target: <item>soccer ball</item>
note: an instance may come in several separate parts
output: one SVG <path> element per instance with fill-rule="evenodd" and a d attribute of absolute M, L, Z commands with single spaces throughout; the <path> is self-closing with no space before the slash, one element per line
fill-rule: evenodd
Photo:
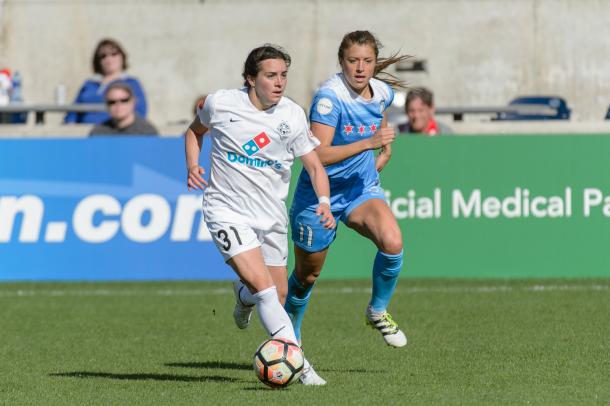
<path fill-rule="evenodd" d="M 254 356 L 254 368 L 256 375 L 261 382 L 273 388 L 282 388 L 289 385 L 298 379 L 302 372 L 304 361 L 302 350 L 298 345 L 290 341 L 279 338 L 273 338 L 267 340 L 260 345 Z"/>

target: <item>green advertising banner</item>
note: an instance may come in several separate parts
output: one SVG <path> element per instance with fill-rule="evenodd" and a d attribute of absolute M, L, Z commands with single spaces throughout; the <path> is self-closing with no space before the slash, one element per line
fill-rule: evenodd
<path fill-rule="evenodd" d="M 610 136 L 578 135 L 545 136 L 530 135 L 526 136 L 491 136 L 399 137 L 393 145 L 392 160 L 382 173 L 382 184 L 389 204 L 403 232 L 405 259 L 404 277 L 495 278 L 552 277 L 610 277 Z M 369 278 L 376 249 L 373 244 L 340 223 L 337 240 L 331 246 L 323 274 L 328 279 L 355 278 Z"/>

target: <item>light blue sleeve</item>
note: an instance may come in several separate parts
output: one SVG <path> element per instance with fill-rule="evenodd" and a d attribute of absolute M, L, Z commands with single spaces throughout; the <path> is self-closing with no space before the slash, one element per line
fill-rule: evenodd
<path fill-rule="evenodd" d="M 386 85 L 388 89 L 388 97 L 386 100 L 385 109 L 389 108 L 391 105 L 393 101 L 395 94 L 395 93 L 391 86 L 387 84 Z"/>
<path fill-rule="evenodd" d="M 324 89 L 317 92 L 311 104 L 309 117 L 311 122 L 316 122 L 327 125 L 332 127 L 336 127 L 339 121 L 341 113 L 341 106 L 335 92 Z"/>

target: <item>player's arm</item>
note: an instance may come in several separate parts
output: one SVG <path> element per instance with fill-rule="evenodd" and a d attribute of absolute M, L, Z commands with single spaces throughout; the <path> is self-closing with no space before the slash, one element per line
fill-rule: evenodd
<path fill-rule="evenodd" d="M 380 153 L 376 156 L 375 163 L 376 170 L 379 172 L 386 166 L 390 159 L 392 151 L 391 147 L 391 143 L 388 143 L 380 148 Z M 388 128 L 387 117 L 384 112 L 384 117 L 381 124 L 381 128 Z M 393 131 L 395 130 L 391 129 L 393 133 Z"/>
<path fill-rule="evenodd" d="M 208 130 L 200 121 L 199 117 L 195 117 L 195 118 L 188 128 L 185 133 L 185 150 L 186 162 L 188 173 L 187 182 L 188 190 L 198 189 L 203 190 L 203 186 L 207 186 L 207 182 L 202 177 L 205 171 L 199 164 L 199 157 L 203 140 L 203 136 Z"/>
<path fill-rule="evenodd" d="M 318 139 L 320 143 L 316 150 L 323 165 L 330 165 L 344 160 L 367 150 L 378 149 L 393 142 L 395 137 L 394 130 L 386 126 L 379 129 L 372 137 L 364 139 L 348 144 L 337 146 L 331 146 L 334 137 L 335 127 L 316 122 L 311 122 L 311 131 Z"/>
<path fill-rule="evenodd" d="M 330 188 L 327 174 L 316 152 L 313 150 L 308 153 L 301 156 L 300 158 L 304 168 L 309 175 L 315 192 L 319 200 L 318 206 L 315 213 L 320 217 L 320 223 L 324 224 L 324 228 L 334 228 L 336 224 L 330 208 Z"/>

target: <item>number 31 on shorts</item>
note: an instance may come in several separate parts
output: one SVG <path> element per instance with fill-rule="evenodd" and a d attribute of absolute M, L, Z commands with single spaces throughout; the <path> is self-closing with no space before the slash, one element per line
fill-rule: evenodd
<path fill-rule="evenodd" d="M 234 256 L 240 253 L 256 247 L 260 246 L 260 243 L 255 232 L 248 226 L 229 223 L 207 222 L 208 229 L 219 251 L 223 256 L 225 261 Z"/>
<path fill-rule="evenodd" d="M 232 245 L 231 240 L 229 237 L 229 233 L 224 229 L 217 230 L 217 236 L 223 243 L 221 248 L 225 251 L 229 251 Z M 231 230 L 236 240 L 239 245 L 243 245 L 237 229 L 233 226 L 227 227 Z"/>

